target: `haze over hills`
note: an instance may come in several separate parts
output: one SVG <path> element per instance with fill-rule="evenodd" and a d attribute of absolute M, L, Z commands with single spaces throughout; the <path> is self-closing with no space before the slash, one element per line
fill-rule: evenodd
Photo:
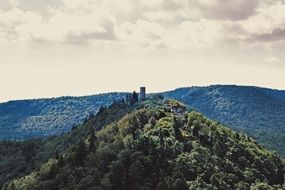
<path fill-rule="evenodd" d="M 189 108 L 185 110 L 182 104 L 174 100 L 165 100 L 157 97 L 131 106 L 121 101 L 113 103 L 109 108 L 102 109 L 96 116 L 90 118 L 77 128 L 67 134 L 42 141 L 36 146 L 29 146 L 29 151 L 24 147 L 10 145 L 11 149 L 7 150 L 1 163 L 6 168 L 17 166 L 18 162 L 7 163 L 16 153 L 19 160 L 25 160 L 26 154 L 34 151 L 33 159 L 24 161 L 26 167 L 18 172 L 9 174 L 15 176 L 1 176 L 6 182 L 1 190 L 8 190 L 19 189 L 23 190 L 46 189 L 131 189 L 135 190 L 150 189 L 168 189 L 172 190 L 201 189 L 219 189 L 223 190 L 234 189 L 240 190 L 255 189 L 284 189 L 284 164 L 281 159 L 276 153 L 268 151 L 246 135 L 236 132 L 207 118 L 200 113 L 193 111 Z M 183 112 L 176 114 L 171 105 L 181 108 Z M 32 167 L 35 161 L 44 163 L 39 167 Z M 44 157 L 43 152 L 50 155 Z M 30 143 L 35 142 L 31 139 Z"/>
<path fill-rule="evenodd" d="M 274 90 L 264 88 L 245 86 L 223 85 L 213 85 L 215 86 L 180 88 L 172 91 L 161 93 L 165 97 L 179 100 L 210 117 L 210 118 L 220 122 L 236 130 L 244 132 L 269 148 L 276 151 L 284 156 L 285 152 L 284 148 L 285 146 L 285 91 Z M 106 94 L 82 97 L 67 97 L 48 99 L 17 101 L 13 101 L 0 104 L 0 139 L 25 139 L 53 135 L 57 135 L 69 131 L 74 125 L 78 125 L 91 113 L 96 113 L 100 106 L 104 106 L 108 105 L 114 101 L 124 98 L 126 93 L 108 93 Z"/>
<path fill-rule="evenodd" d="M 285 0 L 130 0 L 0 0 L 0 190 L 275 190 L 285 190 L 285 53 Z M 236 84 L 257 86 L 239 86 Z M 143 93 L 146 87 L 147 96 Z M 198 87 L 188 85 L 204 85 Z M 269 89 L 265 87 L 284 90 Z"/>
<path fill-rule="evenodd" d="M 90 96 L 76 97 L 64 97 L 45 99 L 24 100 L 12 101 L 0 104 L 0 139 L 5 140 L 12 139 L 17 140 L 56 135 L 68 132 L 73 127 L 81 123 L 91 114 L 96 114 L 100 107 L 110 105 L 113 101 L 121 99 L 125 96 L 126 93 L 105 93 L 107 94 L 102 94 Z"/>

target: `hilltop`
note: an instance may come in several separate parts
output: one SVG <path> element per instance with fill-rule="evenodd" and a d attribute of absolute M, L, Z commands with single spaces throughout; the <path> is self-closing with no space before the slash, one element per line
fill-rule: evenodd
<path fill-rule="evenodd" d="M 217 86 L 183 88 L 177 89 L 173 91 L 162 93 L 163 96 L 176 99 L 194 108 L 208 117 L 224 124 L 234 129 L 247 134 L 270 149 L 275 150 L 280 154 L 285 155 L 285 91 L 281 91 L 256 87 L 242 86 L 237 86 L 231 85 L 227 86 L 221 85 L 215 85 Z"/>
<path fill-rule="evenodd" d="M 221 190 L 234 189 L 279 189 L 284 188 L 284 164 L 279 156 L 275 153 L 267 150 L 251 138 L 241 133 L 236 132 L 213 121 L 186 106 L 186 111 L 175 115 L 169 107 L 169 101 L 157 98 L 142 103 L 138 103 L 133 106 L 129 106 L 122 102 L 117 102 L 109 107 L 102 110 L 95 116 L 90 118 L 73 131 L 73 135 L 69 137 L 69 141 L 76 140 L 47 161 L 40 167 L 29 174 L 4 184 L 3 190 L 16 189 L 132 189 L 175 189 L 179 190 L 190 189 L 217 189 Z M 56 138 L 66 139 L 68 134 Z M 175 105 L 182 105 L 180 102 Z"/>

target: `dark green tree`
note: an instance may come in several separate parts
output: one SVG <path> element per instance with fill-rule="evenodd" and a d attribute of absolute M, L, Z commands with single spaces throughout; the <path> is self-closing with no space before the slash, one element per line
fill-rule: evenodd
<path fill-rule="evenodd" d="M 173 117 L 172 121 L 173 129 L 174 127 L 175 138 L 180 141 L 182 140 L 182 136 L 180 128 L 181 128 L 181 124 L 178 118 L 177 117 Z"/>
<path fill-rule="evenodd" d="M 32 158 L 35 156 L 37 147 L 36 143 L 33 141 L 29 141 L 25 144 L 24 144 L 22 152 L 22 156 L 23 155 L 26 162 L 31 162 Z"/>
<path fill-rule="evenodd" d="M 78 146 L 75 151 L 74 160 L 75 165 L 84 165 L 88 152 L 87 150 L 88 150 L 86 145 L 84 141 L 83 142 L 82 138 Z"/>
<path fill-rule="evenodd" d="M 133 105 L 138 102 L 138 94 L 134 91 L 133 91 L 130 102 L 131 105 Z"/>
<path fill-rule="evenodd" d="M 96 139 L 97 141 L 95 134 L 94 129 L 91 125 L 90 129 L 90 133 L 89 144 L 89 151 L 91 152 L 95 152 L 96 150 Z"/>
<path fill-rule="evenodd" d="M 61 155 L 60 154 L 58 161 L 58 167 L 63 167 L 65 163 L 64 160 L 63 156 Z"/>

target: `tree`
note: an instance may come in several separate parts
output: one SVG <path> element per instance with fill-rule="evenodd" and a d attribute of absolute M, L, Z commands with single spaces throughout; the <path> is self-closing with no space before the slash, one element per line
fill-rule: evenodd
<path fill-rule="evenodd" d="M 133 162 L 131 166 L 130 167 L 129 171 L 129 175 L 131 179 L 132 183 L 137 184 L 141 184 L 143 182 L 144 178 L 144 169 L 145 169 L 142 163 L 138 160 L 134 162 Z"/>
<path fill-rule="evenodd" d="M 95 152 L 96 150 L 96 139 L 97 141 L 95 134 L 94 129 L 91 125 L 90 129 L 90 133 L 89 144 L 89 151 L 91 152 Z"/>
<path fill-rule="evenodd" d="M 13 182 L 12 181 L 10 189 L 12 190 L 16 190 L 15 183 Z"/>
<path fill-rule="evenodd" d="M 59 158 L 59 152 L 60 151 L 56 150 L 54 156 L 54 158 L 58 160 Z"/>
<path fill-rule="evenodd" d="M 87 155 L 88 151 L 87 153 L 87 147 L 84 141 L 83 142 L 82 138 L 75 152 L 74 161 L 76 166 L 77 165 L 82 165 L 80 166 L 84 165 Z"/>
<path fill-rule="evenodd" d="M 177 140 L 181 141 L 182 139 L 181 129 L 180 131 L 181 124 L 178 118 L 177 117 L 173 117 L 172 121 L 172 125 L 174 129 L 175 137 Z"/>
<path fill-rule="evenodd" d="M 193 135 L 194 137 L 198 137 L 200 129 L 200 126 L 198 125 L 194 125 L 193 128 Z"/>
<path fill-rule="evenodd" d="M 174 174 L 174 176 L 173 176 L 175 180 L 173 184 L 173 186 L 174 190 L 187 190 L 188 188 L 187 182 L 184 177 L 182 173 L 178 171 L 177 170 Z"/>
<path fill-rule="evenodd" d="M 50 168 L 48 172 L 48 174 L 47 178 L 49 179 L 53 179 L 56 175 L 58 171 L 57 164 L 53 163 Z"/>
<path fill-rule="evenodd" d="M 133 92 L 130 100 L 130 104 L 133 105 L 138 102 L 138 95 L 134 90 Z"/>
<path fill-rule="evenodd" d="M 186 183 L 185 179 L 176 179 L 176 180 L 173 185 L 174 185 L 174 189 L 177 190 L 187 190 L 188 189 L 187 185 L 187 181 Z"/>
<path fill-rule="evenodd" d="M 150 124 L 153 128 L 155 126 L 156 122 L 156 120 L 154 116 L 152 116 L 149 121 Z"/>
<path fill-rule="evenodd" d="M 25 143 L 22 151 L 22 155 L 23 155 L 25 160 L 27 163 L 31 162 L 32 158 L 36 155 L 36 151 L 37 147 L 36 143 L 34 141 L 30 141 L 26 143 L 26 145 Z"/>
<path fill-rule="evenodd" d="M 98 115 L 104 112 L 106 109 L 104 106 L 101 106 L 98 111 L 97 114 Z"/>
<path fill-rule="evenodd" d="M 63 156 L 61 155 L 60 154 L 57 165 L 59 166 L 57 167 L 63 167 L 65 163 L 64 160 Z"/>
<path fill-rule="evenodd" d="M 116 189 L 125 189 L 124 186 L 124 185 L 126 181 L 126 171 L 122 162 L 118 161 L 112 163 L 110 169 L 111 171 L 109 175 L 109 179 L 113 187 L 116 187 Z"/>
<path fill-rule="evenodd" d="M 240 138 L 240 136 L 238 132 L 235 132 L 235 137 L 238 141 Z"/>
<path fill-rule="evenodd" d="M 258 183 L 252 187 L 250 188 L 253 190 L 273 190 L 273 188 L 266 183 Z"/>

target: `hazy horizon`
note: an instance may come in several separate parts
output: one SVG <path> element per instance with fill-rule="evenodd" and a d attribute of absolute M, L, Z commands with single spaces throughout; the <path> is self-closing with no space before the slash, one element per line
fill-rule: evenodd
<path fill-rule="evenodd" d="M 284 91 L 285 89 L 272 88 L 261 86 L 251 85 L 233 84 L 210 84 L 208 85 L 200 85 L 186 86 L 182 86 L 169 89 L 153 91 L 149 91 L 148 87 L 143 85 L 139 86 L 136 88 L 128 90 L 111 91 L 97 92 L 92 92 L 89 94 L 60 94 L 55 96 L 51 96 L 41 97 L 43 96 L 35 97 L 27 97 L 16 99 L 3 100 L 2 102 L 0 99 L 0 103 L 5 103 L 11 101 L 25 100 L 42 99 L 58 98 L 63 97 L 79 97 L 97 95 L 107 93 L 131 93 L 135 90 L 138 94 L 139 92 L 139 87 L 143 86 L 146 87 L 146 93 L 148 94 L 164 92 L 171 91 L 181 88 L 187 88 L 200 87 L 219 86 L 230 86 L 249 87 L 255 87 L 269 89 L 273 90 Z"/>
<path fill-rule="evenodd" d="M 231 1 L 215 0 L 157 0 L 149 1 L 133 0 L 109 1 L 93 0 L 52 0 L 42 1 L 20 0 L 1 0 L 0 5 L 0 102 L 5 102 L 9 100 L 39 98 L 43 97 L 78 96 L 114 91 L 132 91 L 142 85 L 147 87 L 149 92 L 155 92 L 169 90 L 185 86 L 202 86 L 216 84 L 232 84 L 256 86 L 278 89 L 285 89 L 285 55 L 283 51 L 285 47 L 285 0 L 235 0 Z"/>

